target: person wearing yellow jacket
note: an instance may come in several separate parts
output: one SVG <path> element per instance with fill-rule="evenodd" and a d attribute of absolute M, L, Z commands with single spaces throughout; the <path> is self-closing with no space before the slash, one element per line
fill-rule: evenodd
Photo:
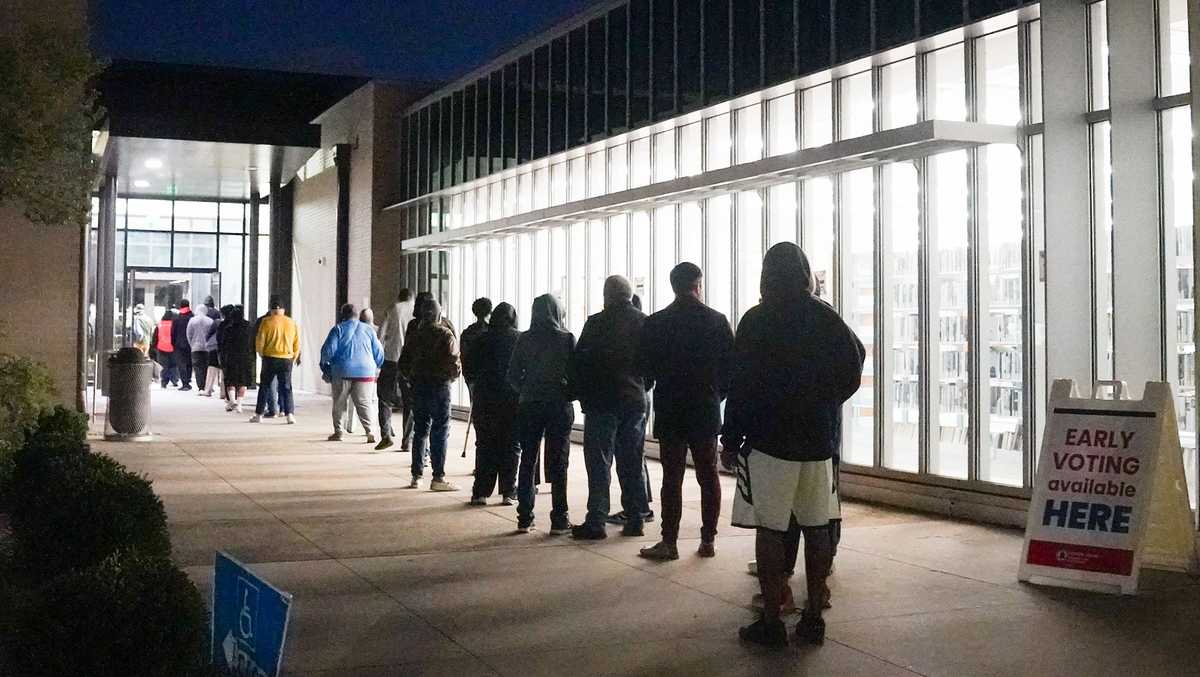
<path fill-rule="evenodd" d="M 267 404 L 267 396 L 273 379 L 277 387 L 280 413 L 285 414 L 287 424 L 295 424 L 291 379 L 293 365 L 299 363 L 300 343 L 298 327 L 294 320 L 287 316 L 279 296 L 272 296 L 269 303 L 270 313 L 260 321 L 255 339 L 255 349 L 262 359 L 258 396 L 255 415 L 250 419 L 251 424 L 260 422 Z"/>

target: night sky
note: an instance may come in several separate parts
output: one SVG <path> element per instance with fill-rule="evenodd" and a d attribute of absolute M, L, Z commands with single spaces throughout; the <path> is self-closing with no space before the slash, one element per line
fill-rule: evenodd
<path fill-rule="evenodd" d="M 463 74 L 558 21 L 596 4 L 595 0 L 92 0 L 94 48 L 102 58 L 243 67 L 362 76 L 404 80 L 447 81 Z"/>

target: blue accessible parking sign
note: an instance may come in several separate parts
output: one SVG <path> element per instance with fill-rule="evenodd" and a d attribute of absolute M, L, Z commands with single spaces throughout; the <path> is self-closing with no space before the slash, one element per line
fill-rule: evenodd
<path fill-rule="evenodd" d="M 257 677 L 276 677 L 279 673 L 291 604 L 292 596 L 275 588 L 251 572 L 244 565 L 223 552 L 218 551 L 215 556 L 212 625 L 212 660 L 215 666 L 227 669 L 235 674 Z"/>

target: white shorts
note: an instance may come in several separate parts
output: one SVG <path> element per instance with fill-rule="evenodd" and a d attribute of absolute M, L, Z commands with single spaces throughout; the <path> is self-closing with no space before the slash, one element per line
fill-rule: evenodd
<path fill-rule="evenodd" d="M 765 528 L 777 531 L 788 531 L 793 517 L 801 527 L 826 526 L 831 520 L 840 519 L 840 503 L 837 491 L 837 480 L 832 459 L 809 462 L 783 460 L 753 449 L 748 456 L 739 457 L 737 472 L 738 484 L 733 506 L 732 525 L 744 528 Z"/>

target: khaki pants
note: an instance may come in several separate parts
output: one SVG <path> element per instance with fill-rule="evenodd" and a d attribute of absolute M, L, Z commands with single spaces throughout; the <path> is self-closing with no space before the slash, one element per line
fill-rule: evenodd
<path fill-rule="evenodd" d="M 335 433 L 341 433 L 348 407 L 352 403 L 364 430 L 364 434 L 371 435 L 377 428 L 377 411 L 376 384 L 373 380 L 368 382 L 343 379 L 335 379 L 332 383 L 333 405 L 332 418 Z"/>

